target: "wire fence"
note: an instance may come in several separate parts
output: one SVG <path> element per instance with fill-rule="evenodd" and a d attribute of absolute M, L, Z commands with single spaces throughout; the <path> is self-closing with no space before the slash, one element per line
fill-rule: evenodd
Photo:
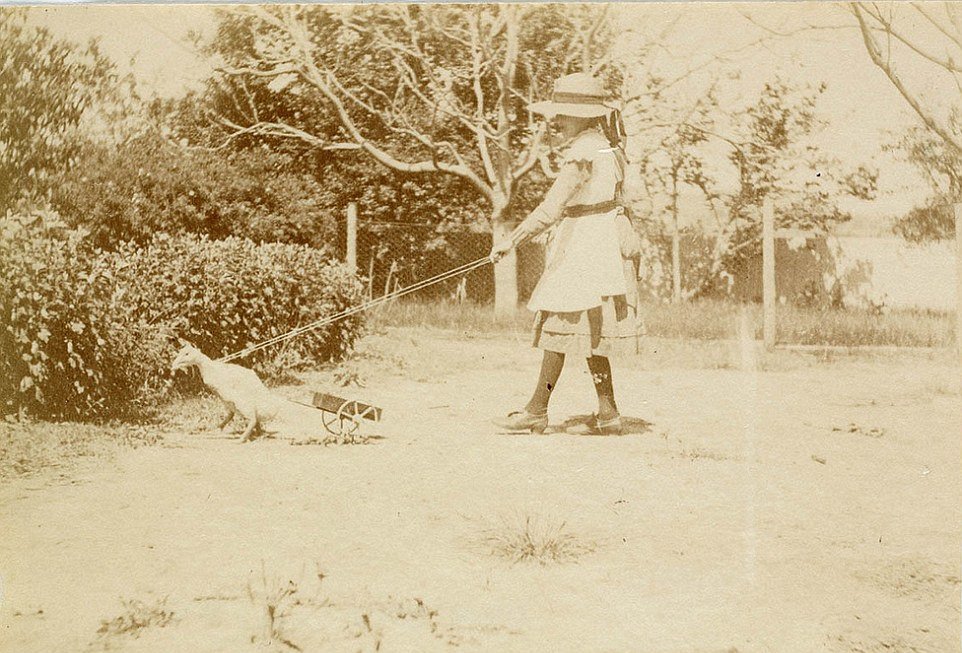
<path fill-rule="evenodd" d="M 760 303 L 765 305 L 766 342 L 774 343 L 775 303 L 802 306 L 842 306 L 887 276 L 907 274 L 889 262 L 878 259 L 874 271 L 872 262 L 845 269 L 823 235 L 774 228 L 774 207 L 766 205 L 758 233 L 747 234 L 737 258 L 726 261 L 725 276 L 712 269 L 714 239 L 703 233 L 683 233 L 674 248 L 671 234 L 641 226 L 648 246 L 638 289 L 650 299 L 665 300 L 673 297 L 673 274 L 679 274 L 683 300 L 695 297 L 725 297 L 739 302 Z M 485 257 L 491 248 L 491 234 L 486 225 L 371 220 L 355 215 L 353 256 L 359 273 L 365 280 L 369 299 L 387 296 L 424 279 L 433 278 L 468 262 Z M 494 298 L 494 267 L 485 265 L 418 291 L 417 299 L 490 304 Z M 518 248 L 518 294 L 522 303 L 528 299 L 543 271 L 546 247 L 541 238 Z M 962 216 L 958 222 L 960 231 L 953 251 L 948 256 L 958 261 L 959 271 L 953 275 L 949 265 L 940 265 L 938 279 L 930 278 L 926 283 L 948 285 L 943 295 L 951 295 L 952 285 L 962 284 Z M 958 320 L 962 324 L 962 286 L 948 302 L 958 306 Z M 885 308 L 868 293 L 865 298 L 871 308 Z M 802 240 L 803 246 L 792 245 L 793 240 Z M 673 249 L 681 260 L 673 262 Z M 835 276 L 835 285 L 826 282 Z"/>
<path fill-rule="evenodd" d="M 367 286 L 367 295 L 372 298 L 384 295 L 486 255 L 491 249 L 491 233 L 468 225 L 441 225 L 428 223 L 376 221 L 359 219 L 356 230 L 356 265 Z M 760 249 L 761 238 L 755 239 L 759 256 L 740 260 L 728 286 L 714 278 L 710 270 L 715 240 L 701 233 L 686 232 L 680 236 L 680 283 L 683 300 L 699 296 L 727 296 L 740 301 L 762 301 Z M 639 290 L 648 299 L 660 300 L 672 297 L 672 236 L 660 230 L 646 232 L 643 236 L 649 247 L 639 282 Z M 418 293 L 417 299 L 488 303 L 494 300 L 494 271 L 491 266 L 446 281 Z M 530 296 L 544 268 L 546 246 L 543 238 L 520 246 L 517 267 L 519 299 L 523 302 Z M 790 251 L 779 242 L 779 256 L 785 263 L 785 289 L 792 297 L 805 295 L 814 271 L 806 269 L 805 278 L 796 274 L 807 262 L 808 253 Z"/>
<path fill-rule="evenodd" d="M 365 280 L 369 297 L 377 297 L 454 268 L 464 263 L 486 256 L 491 251 L 492 239 L 491 233 L 468 225 L 441 225 L 426 223 L 373 221 L 360 219 L 357 226 L 356 251 L 358 272 Z M 488 303 L 494 300 L 494 272 L 490 265 L 422 290 L 418 297 L 424 299 L 441 299 L 462 302 Z M 520 297 L 523 301 L 530 295 L 542 271 L 544 262 L 544 247 L 536 242 L 521 246 L 518 252 L 518 280 Z"/>

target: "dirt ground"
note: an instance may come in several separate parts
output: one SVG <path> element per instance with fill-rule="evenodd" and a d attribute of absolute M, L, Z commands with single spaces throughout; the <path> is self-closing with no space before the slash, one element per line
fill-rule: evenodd
<path fill-rule="evenodd" d="M 614 366 L 622 413 L 651 423 L 642 433 L 610 438 L 500 435 L 487 420 L 522 404 L 534 380 L 540 356 L 521 337 L 478 339 L 421 331 L 395 331 L 366 339 L 354 368 L 366 387 L 334 388 L 332 370 L 278 391 L 304 400 L 315 387 L 375 402 L 385 409 L 385 421 L 365 432 L 383 437 L 359 446 L 295 446 L 277 437 L 240 445 L 235 436 L 193 428 L 166 435 L 164 445 L 127 451 L 110 463 L 80 467 L 68 481 L 39 475 L 0 486 L 0 651 L 344 651 L 813 652 L 947 652 L 959 650 L 962 421 L 958 370 L 948 358 L 785 358 L 757 363 L 749 352 L 714 344 L 711 357 L 683 347 L 710 370 L 655 352 Z M 552 422 L 594 409 L 593 388 L 581 361 L 570 361 L 553 400 Z M 205 401 L 184 408 L 198 426 L 217 421 Z"/>

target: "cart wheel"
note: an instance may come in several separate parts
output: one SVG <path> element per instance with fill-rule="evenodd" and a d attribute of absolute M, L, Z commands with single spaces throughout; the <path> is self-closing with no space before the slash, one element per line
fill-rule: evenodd
<path fill-rule="evenodd" d="M 329 433 L 335 436 L 342 437 L 349 437 L 354 435 L 359 428 L 362 417 L 368 411 L 360 411 L 358 407 L 357 402 L 349 400 L 341 404 L 336 412 L 323 411 L 322 416 L 322 422 Z"/>
<path fill-rule="evenodd" d="M 344 420 L 339 412 L 332 412 L 324 411 L 322 414 L 322 422 L 326 430 L 333 436 L 344 436 L 347 432 L 346 426 Z"/>
<path fill-rule="evenodd" d="M 361 411 L 356 401 L 349 400 L 343 403 L 337 413 L 340 419 L 342 431 L 342 435 L 349 436 L 353 436 L 359 428 L 362 419 L 368 410 Z"/>

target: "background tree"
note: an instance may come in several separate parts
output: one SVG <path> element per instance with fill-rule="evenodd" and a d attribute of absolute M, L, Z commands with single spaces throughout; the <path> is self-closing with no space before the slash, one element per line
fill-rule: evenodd
<path fill-rule="evenodd" d="M 507 236 L 518 213 L 514 203 L 525 178 L 543 161 L 542 129 L 526 109 L 528 103 L 550 93 L 550 79 L 602 59 L 604 10 L 591 7 L 493 5 L 451 6 L 382 5 L 349 7 L 287 6 L 273 8 L 241 7 L 225 13 L 214 48 L 223 59 L 218 82 L 224 94 L 214 118 L 230 140 L 268 138 L 274 141 L 292 141 L 311 146 L 314 156 L 339 157 L 362 153 L 385 167 L 404 174 L 438 173 L 464 181 L 487 206 L 487 218 L 495 241 Z M 516 260 L 509 255 L 496 268 L 495 310 L 513 310 L 518 298 Z"/>
<path fill-rule="evenodd" d="M 640 162 L 641 178 L 648 188 L 649 197 L 665 197 L 664 205 L 656 204 L 653 212 L 667 216 L 671 243 L 671 259 L 672 301 L 678 302 L 684 299 L 681 244 L 682 232 L 679 200 L 685 187 L 699 189 L 717 217 L 715 203 L 719 198 L 716 181 L 706 162 L 707 158 L 702 146 L 708 141 L 720 112 L 713 83 L 688 109 L 680 119 L 659 141 L 659 147 L 646 151 Z M 653 128 L 662 124 L 655 123 L 647 126 Z M 653 230 L 659 232 L 660 223 Z"/>
<path fill-rule="evenodd" d="M 766 198 L 772 198 L 776 206 L 776 226 L 825 233 L 833 225 L 852 217 L 838 205 L 843 196 L 854 196 L 868 200 L 875 192 L 877 172 L 864 165 L 852 170 L 845 170 L 837 159 L 823 154 L 813 140 L 825 123 L 818 113 L 817 102 L 827 87 L 823 84 L 795 85 L 778 78 L 764 84 L 757 98 L 742 110 L 733 111 L 732 136 L 724 139 L 730 147 L 729 160 L 737 174 L 737 190 L 727 198 L 728 215 L 716 254 L 717 270 L 735 271 L 743 260 L 758 254 L 761 244 L 761 205 Z"/>
<path fill-rule="evenodd" d="M 344 224 L 345 205 L 354 200 L 361 208 L 357 247 L 359 268 L 366 277 L 371 293 L 378 292 L 393 283 L 405 283 L 428 277 L 487 254 L 490 242 L 487 212 L 474 187 L 454 175 L 403 173 L 383 165 L 351 148 L 345 151 L 325 149 L 299 139 L 252 134 L 236 135 L 218 120 L 219 116 L 229 115 L 232 120 L 245 120 L 244 115 L 236 115 L 235 93 L 262 96 L 258 112 L 263 121 L 302 124 L 304 131 L 337 133 L 336 119 L 321 99 L 292 95 L 287 90 L 260 89 L 271 81 L 263 78 L 245 79 L 245 85 L 232 90 L 228 85 L 234 78 L 212 77 L 204 90 L 174 101 L 158 102 L 154 109 L 158 121 L 171 129 L 171 139 L 191 143 L 191 149 L 208 150 L 211 157 L 261 157 L 266 151 L 287 159 L 286 173 L 312 177 L 318 190 L 309 198 L 325 215 L 313 234 L 308 221 L 303 221 L 305 239 L 297 241 L 315 245 L 322 232 L 328 249 L 342 257 L 345 253 Z M 236 47 L 234 33 L 247 27 L 227 15 L 221 25 L 227 36 L 213 40 L 212 47 L 226 47 L 226 54 L 210 53 L 222 61 Z M 489 296 L 493 287 L 486 274 L 470 275 L 469 282 L 473 297 Z M 421 294 L 446 291 L 441 285 Z"/>
<path fill-rule="evenodd" d="M 894 231 L 911 242 L 923 242 L 954 237 L 954 218 L 952 205 L 962 200 L 962 154 L 930 129 L 919 126 L 904 130 L 895 141 L 886 146 L 888 150 L 900 155 L 917 169 L 930 186 L 931 194 L 927 201 L 915 207 L 895 223 Z M 962 114 L 956 109 L 951 113 L 948 125 L 954 134 L 958 131 Z"/>
<path fill-rule="evenodd" d="M 44 198 L 50 189 L 52 177 L 78 164 L 78 151 L 82 141 L 76 132 L 84 114 L 106 96 L 116 81 L 113 65 L 102 55 L 95 40 L 83 47 L 55 38 L 47 29 L 27 26 L 25 9 L 0 8 L 0 214 L 18 200 L 35 200 Z"/>
<path fill-rule="evenodd" d="M 727 97 L 722 104 L 714 95 L 723 91 L 726 83 L 720 76 L 698 102 L 680 102 L 669 123 L 655 119 L 640 127 L 642 131 L 668 128 L 656 149 L 645 156 L 642 171 L 655 198 L 654 209 L 674 224 L 681 188 L 698 189 L 705 198 L 716 223 L 705 222 L 694 230 L 712 242 L 693 243 L 699 250 L 696 267 L 687 266 L 685 288 L 674 288 L 673 296 L 717 291 L 719 282 L 761 251 L 761 204 L 767 196 L 776 200 L 779 226 L 820 231 L 851 217 L 838 206 L 843 196 L 869 197 L 875 190 L 876 173 L 865 165 L 848 172 L 838 161 L 821 153 L 814 140 L 824 123 L 818 112 L 818 101 L 825 90 L 824 84 L 795 85 L 777 77 L 762 85 L 755 97 L 740 102 Z M 683 266 L 676 258 L 672 265 L 676 272 Z M 663 103 L 670 104 L 671 98 L 662 98 Z"/>

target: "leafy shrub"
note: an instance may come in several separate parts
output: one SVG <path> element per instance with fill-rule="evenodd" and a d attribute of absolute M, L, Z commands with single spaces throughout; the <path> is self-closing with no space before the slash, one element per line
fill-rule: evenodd
<path fill-rule="evenodd" d="M 64 229 L 52 215 L 34 214 L 6 218 L 0 227 L 0 311 L 6 324 L 0 343 L 0 375 L 4 408 L 23 407 L 57 415 L 97 414 L 103 412 L 105 399 L 117 390 L 120 402 L 129 399 L 125 371 L 110 358 L 115 332 L 107 310 L 115 281 L 109 258 L 87 246 L 81 233 Z"/>
<path fill-rule="evenodd" d="M 112 252 L 95 249 L 82 232 L 66 228 L 53 213 L 10 214 L 0 222 L 0 314 L 5 322 L 0 338 L 0 397 L 3 412 L 22 410 L 39 417 L 70 418 L 101 418 L 148 409 L 159 401 L 171 385 L 167 370 L 176 345 L 173 335 L 188 339 L 214 358 L 235 351 L 358 303 L 361 289 L 355 277 L 343 267 L 329 261 L 323 253 L 305 246 L 272 244 L 260 245 L 236 238 L 218 241 L 188 236 L 157 236 L 144 248 L 129 243 Z M 285 347 L 264 349 L 241 362 L 263 371 L 281 356 L 286 365 L 299 365 L 337 358 L 351 347 L 360 326 L 360 315 L 288 341 Z"/>
<path fill-rule="evenodd" d="M 151 324 L 165 323 L 168 331 L 193 343 L 210 356 L 217 357 L 245 348 L 361 302 L 360 283 L 346 267 L 330 260 L 326 254 L 306 246 L 273 243 L 258 245 L 249 240 L 234 238 L 215 240 L 185 236 L 173 237 L 161 234 L 144 247 L 128 244 L 118 249 L 115 256 L 127 282 L 122 303 Z M 362 317 L 357 314 L 279 345 L 288 363 L 296 365 L 339 358 L 351 348 Z M 242 364 L 267 365 L 278 349 L 257 352 Z"/>
<path fill-rule="evenodd" d="M 924 205 L 915 207 L 897 220 L 892 229 L 894 233 L 912 243 L 919 244 L 934 241 L 950 239 L 954 236 L 955 224 L 955 219 L 951 204 L 940 197 Z"/>
<path fill-rule="evenodd" d="M 117 145 L 88 144 L 83 153 L 84 166 L 64 174 L 52 196 L 52 204 L 69 224 L 89 229 L 95 245 L 110 249 L 129 239 L 146 244 L 156 232 L 202 234 L 216 239 L 232 236 L 248 238 L 256 242 L 279 242 L 307 244 L 317 248 L 332 248 L 337 242 L 337 229 L 333 214 L 323 200 L 326 189 L 307 173 L 292 171 L 290 157 L 263 149 L 235 152 L 188 150 L 165 141 L 160 134 L 150 130 Z"/>

